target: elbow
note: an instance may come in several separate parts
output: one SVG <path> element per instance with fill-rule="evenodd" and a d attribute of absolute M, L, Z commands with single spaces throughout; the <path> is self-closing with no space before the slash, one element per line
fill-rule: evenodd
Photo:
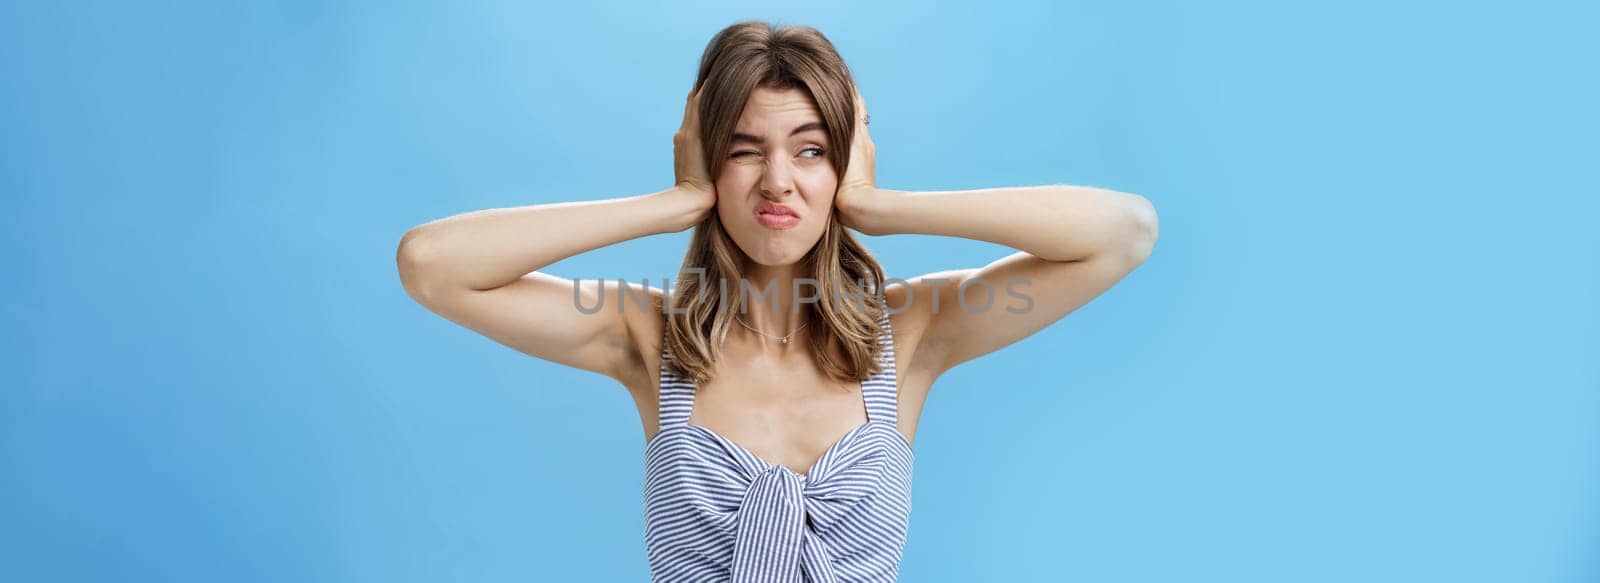
<path fill-rule="evenodd" d="M 1144 196 L 1129 194 L 1127 203 L 1128 235 L 1125 248 L 1128 257 L 1135 265 L 1143 263 L 1151 254 L 1158 238 L 1159 230 L 1159 219 L 1154 205 Z"/>
<path fill-rule="evenodd" d="M 402 286 L 413 299 L 425 305 L 433 285 L 428 282 L 434 279 L 433 266 L 437 264 L 436 258 L 438 253 L 432 240 L 421 227 L 415 227 L 404 233 L 397 247 L 396 256 L 397 270 Z"/>

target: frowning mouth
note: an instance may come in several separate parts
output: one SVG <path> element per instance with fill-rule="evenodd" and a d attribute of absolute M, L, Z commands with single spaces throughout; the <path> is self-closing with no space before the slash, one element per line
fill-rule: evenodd
<path fill-rule="evenodd" d="M 763 201 L 755 207 L 754 214 L 756 221 L 765 227 L 777 230 L 789 229 L 797 225 L 801 219 L 797 211 L 789 207 L 769 201 Z"/>

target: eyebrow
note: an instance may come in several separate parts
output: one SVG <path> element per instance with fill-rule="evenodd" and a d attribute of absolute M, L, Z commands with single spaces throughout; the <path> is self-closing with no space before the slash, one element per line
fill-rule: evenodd
<path fill-rule="evenodd" d="M 763 143 L 762 139 L 753 135 L 735 132 L 731 137 L 730 145 L 745 143 L 759 145 Z M 801 125 L 792 130 L 789 136 L 793 136 L 808 131 L 825 129 L 820 121 L 813 121 Z"/>

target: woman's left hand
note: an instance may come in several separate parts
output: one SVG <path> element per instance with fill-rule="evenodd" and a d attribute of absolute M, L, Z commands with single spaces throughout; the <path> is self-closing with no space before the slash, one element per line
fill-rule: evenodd
<path fill-rule="evenodd" d="M 846 226 L 870 235 L 877 235 L 868 218 L 867 207 L 877 196 L 874 165 L 875 148 L 868 132 L 869 119 L 867 115 L 866 104 L 857 89 L 854 95 L 856 112 L 855 127 L 845 176 L 840 181 L 835 201 L 841 222 Z"/>

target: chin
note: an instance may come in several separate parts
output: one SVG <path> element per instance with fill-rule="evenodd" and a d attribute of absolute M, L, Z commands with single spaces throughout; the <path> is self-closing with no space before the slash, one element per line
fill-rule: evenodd
<path fill-rule="evenodd" d="M 747 256 L 752 263 L 760 265 L 764 267 L 779 267 L 797 264 L 803 256 L 803 254 L 792 254 L 779 257 L 764 257 L 758 254 L 747 254 Z"/>
<path fill-rule="evenodd" d="M 799 263 L 817 242 L 820 238 L 821 232 L 809 237 L 808 242 L 802 243 L 793 230 L 773 232 L 759 225 L 752 224 L 752 239 L 747 242 L 741 242 L 740 246 L 749 260 L 753 263 L 767 267 L 787 266 Z"/>
<path fill-rule="evenodd" d="M 745 249 L 746 256 L 753 263 L 767 267 L 775 267 L 792 265 L 798 263 L 804 256 L 806 250 L 792 249 L 783 242 L 775 241 L 769 241 L 766 248 L 758 249 Z"/>

